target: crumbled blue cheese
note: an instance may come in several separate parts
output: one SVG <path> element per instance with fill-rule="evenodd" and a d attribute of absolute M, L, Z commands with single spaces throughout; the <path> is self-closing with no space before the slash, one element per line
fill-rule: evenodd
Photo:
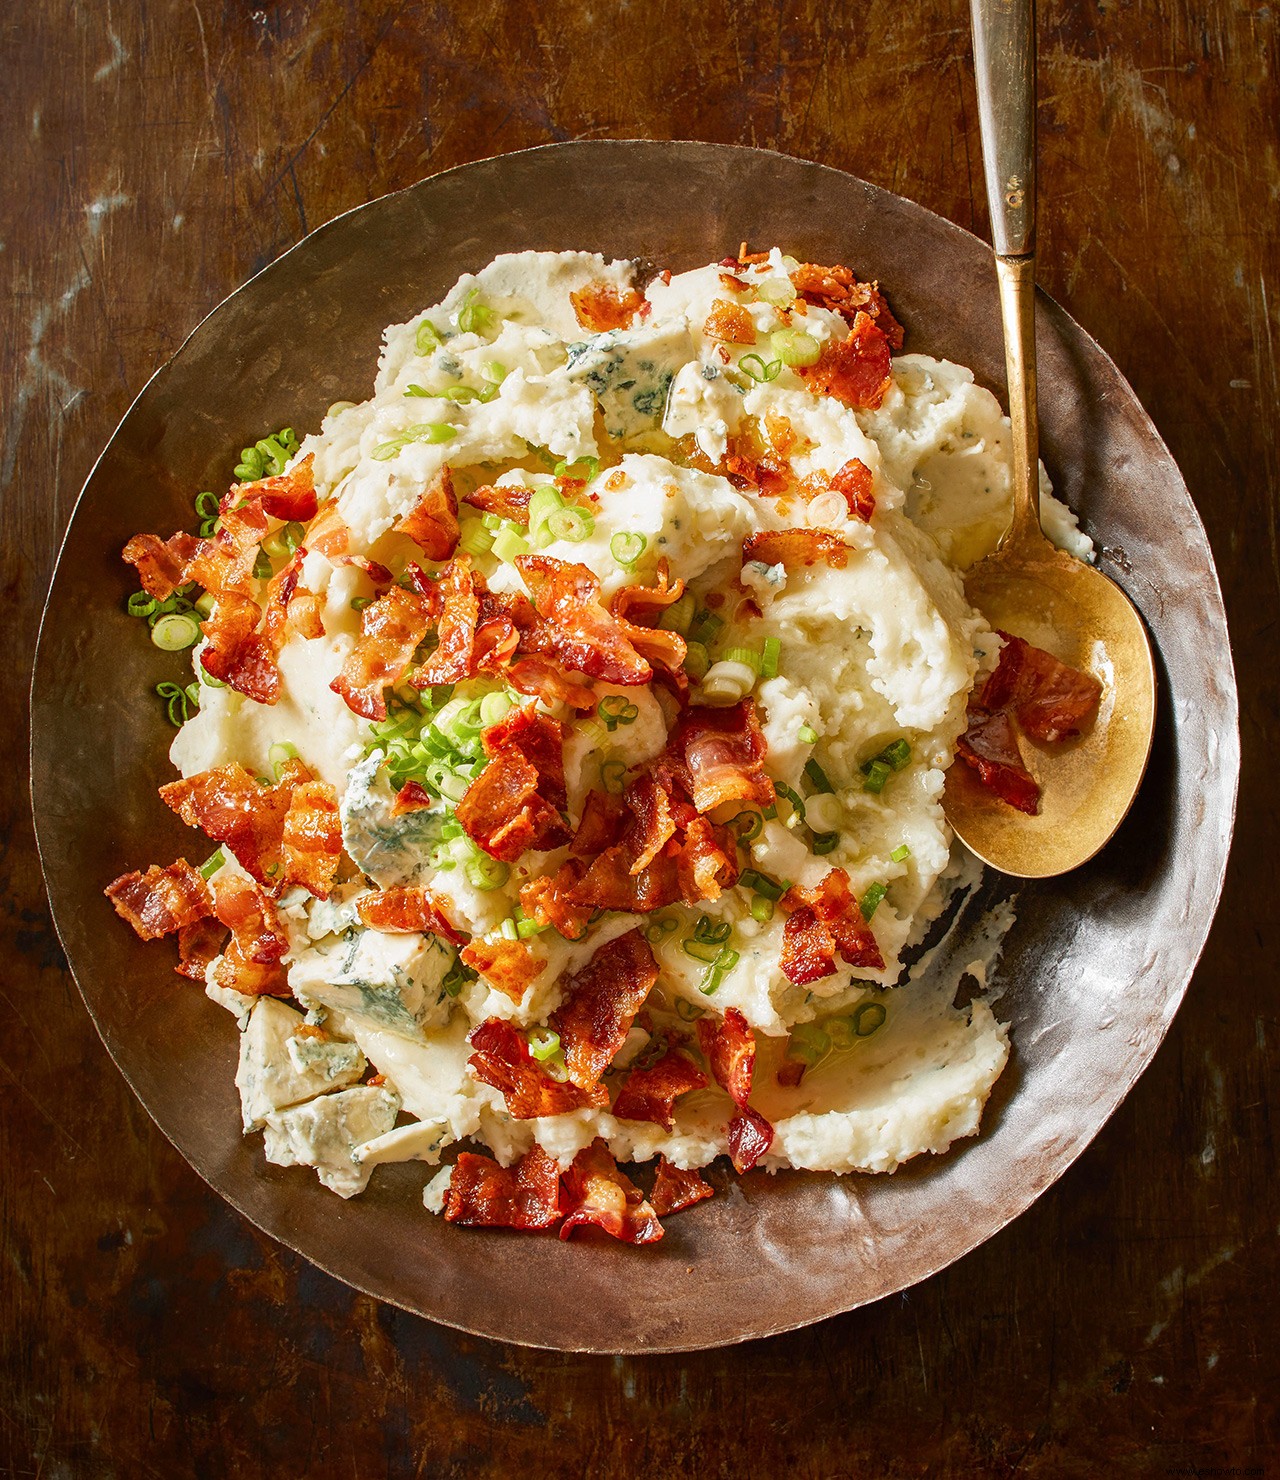
<path fill-rule="evenodd" d="M 384 753 L 377 751 L 351 770 L 340 804 L 344 848 L 365 874 L 382 888 L 416 885 L 427 872 L 429 856 L 440 841 L 440 828 L 445 816 L 442 810 L 422 809 L 391 816 L 396 794 L 381 767 Z"/>
<path fill-rule="evenodd" d="M 324 1044 L 319 1040 L 294 1037 L 304 1025 L 303 1016 L 283 1002 L 271 997 L 260 997 L 241 1036 L 236 1082 L 241 1098 L 243 1126 L 246 1133 L 260 1128 L 270 1113 L 358 1080 L 365 1067 L 365 1057 L 354 1044 Z M 298 1043 L 332 1048 L 333 1052 L 311 1055 L 307 1048 L 299 1058 L 297 1048 Z"/>
<path fill-rule="evenodd" d="M 661 425 L 669 390 L 677 371 L 692 355 L 692 342 L 684 324 L 666 324 L 649 328 L 610 330 L 569 346 L 568 377 L 585 383 L 595 396 L 609 436 L 618 441 L 655 430 Z"/>
<path fill-rule="evenodd" d="M 400 1108 L 399 1098 L 383 1086 L 361 1086 L 327 1095 L 295 1107 L 271 1113 L 266 1117 L 264 1143 L 267 1160 L 277 1165 L 314 1167 L 323 1185 L 346 1199 L 364 1190 L 372 1168 L 358 1164 L 355 1156 L 360 1146 L 391 1131 Z"/>
<path fill-rule="evenodd" d="M 433 936 L 418 934 L 394 934 L 352 927 L 338 938 L 329 937 L 298 953 L 289 970 L 289 985 L 305 1006 L 320 1005 L 413 1038 L 420 1038 L 424 1029 L 448 1017 L 450 1002 L 441 985 L 454 959 L 454 952 Z"/>

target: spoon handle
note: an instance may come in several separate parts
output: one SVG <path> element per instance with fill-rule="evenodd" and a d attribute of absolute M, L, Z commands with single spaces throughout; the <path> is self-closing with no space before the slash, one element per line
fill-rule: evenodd
<path fill-rule="evenodd" d="M 1009 540 L 1016 543 L 1042 543 L 1039 515 L 1038 449 L 1034 321 L 1035 265 L 1036 46 L 1034 0 L 970 0 L 985 180 L 996 254 L 1004 335 L 1012 438 L 1014 511 Z"/>

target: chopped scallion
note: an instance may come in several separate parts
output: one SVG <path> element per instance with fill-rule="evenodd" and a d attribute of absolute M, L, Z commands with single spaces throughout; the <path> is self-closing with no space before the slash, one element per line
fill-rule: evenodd
<path fill-rule="evenodd" d="M 887 885 L 881 882 L 870 885 L 859 902 L 860 911 L 865 921 L 870 922 L 887 891 Z"/>
<path fill-rule="evenodd" d="M 757 921 L 763 923 L 772 919 L 775 911 L 775 906 L 773 901 L 757 894 L 751 901 L 750 912 L 753 918 Z"/>
<path fill-rule="evenodd" d="M 594 518 L 588 511 L 575 507 L 566 506 L 552 512 L 545 521 L 547 530 L 553 540 L 562 540 L 575 543 L 582 542 L 590 536 L 594 527 Z"/>
<path fill-rule="evenodd" d="M 884 761 L 878 759 L 869 763 L 863 767 L 863 790 L 877 795 L 882 792 L 891 772 L 890 766 Z"/>
<path fill-rule="evenodd" d="M 189 612 L 164 614 L 151 628 L 151 640 L 159 649 L 172 652 L 181 651 L 195 644 L 201 636 L 199 621 Z"/>
<path fill-rule="evenodd" d="M 777 677 L 780 653 L 780 640 L 775 637 L 767 637 L 763 643 L 760 672 L 762 677 L 767 679 Z"/>
<path fill-rule="evenodd" d="M 429 355 L 443 344 L 443 340 L 439 332 L 428 318 L 424 317 L 418 324 L 415 336 L 415 346 L 417 354 L 424 357 Z"/>
<path fill-rule="evenodd" d="M 500 888 L 507 883 L 510 873 L 509 865 L 501 860 L 495 859 L 478 851 L 467 863 L 464 870 L 468 880 L 476 889 L 487 892 Z"/>
<path fill-rule="evenodd" d="M 738 360 L 738 367 L 752 379 L 758 383 L 769 383 L 776 379 L 783 369 L 783 361 L 779 358 L 767 362 L 757 353 L 752 352 L 743 356 Z"/>
<path fill-rule="evenodd" d="M 835 789 L 823 769 L 815 759 L 811 757 L 805 762 L 804 775 L 816 793 L 824 795 L 833 795 Z"/>
<path fill-rule="evenodd" d="M 692 594 L 686 591 L 679 598 L 664 609 L 657 624 L 660 629 L 674 631 L 684 635 L 689 632 L 695 609 L 695 602 Z"/>
<path fill-rule="evenodd" d="M 785 891 L 782 885 L 753 869 L 746 869 L 739 877 L 739 884 L 768 899 L 775 902 L 780 899 Z"/>
<path fill-rule="evenodd" d="M 560 1051 L 561 1042 L 559 1034 L 550 1028 L 531 1028 L 527 1035 L 531 1053 L 535 1060 L 544 1062 Z"/>
<path fill-rule="evenodd" d="M 684 665 L 685 670 L 691 680 L 698 683 L 705 677 L 710 667 L 710 656 L 704 644 L 697 642 L 688 642 L 686 646 L 686 653 Z"/>
<path fill-rule="evenodd" d="M 268 751 L 268 761 L 273 770 L 275 780 L 279 782 L 284 765 L 290 760 L 299 756 L 296 746 L 289 742 L 275 742 Z"/>
<path fill-rule="evenodd" d="M 486 694 L 480 701 L 480 716 L 482 727 L 487 728 L 501 721 L 513 706 L 513 701 L 509 694 L 503 691 Z"/>
<path fill-rule="evenodd" d="M 853 1030 L 857 1037 L 869 1037 L 883 1025 L 887 1018 L 887 1011 L 880 1002 L 868 1002 L 860 1005 L 852 1015 Z"/>
<path fill-rule="evenodd" d="M 457 324 L 460 332 L 482 334 L 495 317 L 494 311 L 479 302 L 479 287 L 473 287 L 465 294 L 457 315 Z"/>
<path fill-rule="evenodd" d="M 492 552 L 499 561 L 511 562 L 519 555 L 528 553 L 529 545 L 513 523 L 507 520 L 493 537 L 492 544 Z"/>
<path fill-rule="evenodd" d="M 147 618 L 154 614 L 159 608 L 159 601 L 144 591 L 139 591 L 130 596 L 126 604 L 126 609 L 129 615 L 139 618 Z"/>
<path fill-rule="evenodd" d="M 893 862 L 898 863 L 905 861 L 910 855 L 910 849 L 908 845 L 904 844 L 892 851 L 890 857 Z"/>
<path fill-rule="evenodd" d="M 816 832 L 812 834 L 812 847 L 814 854 L 820 856 L 830 853 L 838 846 L 840 839 L 839 832 Z"/>
<path fill-rule="evenodd" d="M 617 563 L 625 568 L 631 568 L 638 562 L 645 552 L 648 542 L 645 535 L 635 532 L 619 532 L 612 536 L 610 543 L 610 552 Z"/>
<path fill-rule="evenodd" d="M 771 343 L 774 351 L 783 363 L 792 367 L 802 367 L 815 364 L 821 356 L 821 345 L 815 337 L 804 332 L 792 329 L 782 329 L 771 334 Z"/>
<path fill-rule="evenodd" d="M 607 695 L 600 701 L 597 711 L 609 732 L 616 730 L 618 726 L 633 723 L 639 715 L 638 707 L 621 695 Z"/>
<path fill-rule="evenodd" d="M 758 676 L 761 670 L 761 654 L 756 650 L 751 648 L 734 646 L 727 649 L 720 655 L 720 661 L 741 663 L 751 668 Z"/>
<path fill-rule="evenodd" d="M 798 737 L 802 743 L 811 745 L 816 743 L 819 737 L 816 731 L 809 724 L 803 724 L 798 731 Z"/>
<path fill-rule="evenodd" d="M 225 852 L 220 846 L 205 862 L 199 869 L 200 876 L 207 881 L 225 864 Z"/>
<path fill-rule="evenodd" d="M 601 783 L 605 791 L 614 794 L 622 793 L 626 767 L 624 762 L 617 760 L 607 760 L 602 763 L 600 769 Z"/>
<path fill-rule="evenodd" d="M 729 825 L 735 832 L 739 842 L 750 842 L 760 835 L 763 825 L 763 818 L 760 812 L 753 809 L 744 809 L 730 819 Z"/>

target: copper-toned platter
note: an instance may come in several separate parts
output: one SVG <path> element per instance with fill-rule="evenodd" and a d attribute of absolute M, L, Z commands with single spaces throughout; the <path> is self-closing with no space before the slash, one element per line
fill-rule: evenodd
<path fill-rule="evenodd" d="M 1090 337 L 1047 297 L 1038 306 L 1043 457 L 1056 484 L 1102 550 L 1102 564 L 1139 605 L 1157 646 L 1161 707 L 1152 763 L 1136 805 L 1115 839 L 1094 862 L 1061 880 L 1023 886 L 1000 977 L 1015 1050 L 975 1139 L 886 1177 L 754 1173 L 669 1223 L 665 1240 L 647 1248 L 454 1228 L 422 1210 L 423 1166 L 382 1167 L 363 1196 L 344 1204 L 305 1170 L 268 1166 L 259 1139 L 240 1137 L 233 1019 L 172 971 L 171 951 L 142 945 L 115 917 L 101 890 L 120 871 L 189 851 L 192 836 L 156 798 L 172 733 L 147 690 L 171 673 L 122 608 L 133 582 L 118 553 L 133 532 L 185 526 L 193 491 L 225 483 L 228 455 L 273 425 L 316 426 L 329 403 L 370 393 L 381 331 L 438 298 L 459 274 L 506 250 L 585 248 L 686 269 L 751 244 L 779 244 L 804 260 L 845 262 L 886 289 L 913 348 L 960 361 L 1001 394 L 1003 355 L 990 248 L 927 210 L 834 170 L 760 150 L 692 143 L 594 142 L 552 146 L 461 167 L 360 208 L 323 227 L 239 290 L 203 321 L 139 395 L 88 478 L 67 535 L 45 609 L 32 691 L 32 789 L 41 852 L 56 925 L 86 1003 L 113 1058 L 157 1123 L 196 1170 L 251 1221 L 345 1282 L 437 1321 L 495 1338 L 554 1349 L 628 1353 L 706 1348 L 799 1327 L 903 1289 L 955 1261 L 1018 1215 L 1081 1154 L 1151 1059 L 1185 991 L 1217 905 L 1232 829 L 1238 769 L 1237 703 L 1220 592 L 1205 534 L 1176 465 L 1118 370 Z M 1013 893 L 1014 882 L 990 875 L 989 897 Z"/>

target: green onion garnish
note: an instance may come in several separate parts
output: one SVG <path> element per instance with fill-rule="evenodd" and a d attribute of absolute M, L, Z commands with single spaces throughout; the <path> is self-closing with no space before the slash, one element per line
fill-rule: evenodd
<path fill-rule="evenodd" d="M 633 567 L 640 559 L 646 550 L 648 542 L 647 537 L 642 534 L 634 532 L 621 532 L 612 536 L 610 543 L 610 552 L 617 563 L 625 568 Z"/>
<path fill-rule="evenodd" d="M 529 543 L 518 531 L 516 526 L 511 521 L 505 521 L 503 525 L 492 538 L 492 552 L 498 560 L 510 563 L 517 556 L 529 552 Z"/>
<path fill-rule="evenodd" d="M 536 1061 L 545 1062 L 559 1051 L 561 1041 L 558 1032 L 548 1028 L 531 1028 L 527 1035 L 531 1053 Z"/>
<path fill-rule="evenodd" d="M 696 924 L 693 939 L 699 943 L 721 945 L 729 939 L 732 926 L 727 922 L 715 922 L 705 914 L 701 914 Z"/>
<path fill-rule="evenodd" d="M 286 427 L 271 435 L 258 440 L 252 447 L 243 448 L 240 455 L 241 459 L 233 471 L 239 481 L 258 481 L 267 476 L 277 476 L 283 473 L 288 462 L 300 449 L 298 440 L 292 428 Z"/>
<path fill-rule="evenodd" d="M 795 301 L 796 293 L 794 286 L 788 278 L 772 277 L 756 284 L 756 291 L 760 299 L 776 307 L 787 307 Z"/>
<path fill-rule="evenodd" d="M 659 629 L 674 631 L 683 635 L 688 633 L 694 616 L 695 604 L 692 594 L 686 591 L 674 602 L 664 609 L 657 623 Z"/>
<path fill-rule="evenodd" d="M 834 794 L 834 787 L 818 762 L 812 757 L 805 762 L 804 774 L 816 793 L 826 795 Z"/>
<path fill-rule="evenodd" d="M 893 862 L 898 863 L 905 861 L 910 855 L 910 849 L 908 845 L 904 844 L 892 851 L 890 857 Z"/>
<path fill-rule="evenodd" d="M 453 438 L 458 429 L 445 422 L 413 424 L 397 437 L 374 448 L 371 455 L 374 459 L 384 461 L 396 457 L 404 447 L 413 443 L 441 444 Z"/>
<path fill-rule="evenodd" d="M 812 847 L 814 854 L 820 856 L 830 853 L 838 846 L 840 839 L 839 832 L 816 832 L 812 834 Z"/>
<path fill-rule="evenodd" d="M 870 885 L 859 902 L 859 907 L 865 921 L 869 923 L 887 892 L 887 885 L 880 882 Z"/>
<path fill-rule="evenodd" d="M 783 361 L 779 358 L 767 362 L 757 353 L 752 352 L 743 356 L 738 360 L 738 367 L 758 383 L 769 383 L 776 379 L 783 369 Z"/>
<path fill-rule="evenodd" d="M 857 1037 L 869 1037 L 883 1025 L 887 1018 L 887 1012 L 884 1006 L 877 1002 L 868 1002 L 860 1005 L 853 1014 L 853 1030 Z"/>
<path fill-rule="evenodd" d="M 748 843 L 760 835 L 763 825 L 763 818 L 760 812 L 753 809 L 745 809 L 731 818 L 728 825 L 734 830 L 739 842 Z"/>
<path fill-rule="evenodd" d="M 463 526 L 457 547 L 474 558 L 490 552 L 494 541 L 494 534 L 484 524 L 482 520 L 469 521 Z"/>
<path fill-rule="evenodd" d="M 600 771 L 602 785 L 605 791 L 615 795 L 621 793 L 626 770 L 625 764 L 618 760 L 607 760 L 601 764 Z"/>
<path fill-rule="evenodd" d="M 862 766 L 864 778 L 863 789 L 868 792 L 878 794 L 882 792 L 891 772 L 890 766 L 884 761 L 877 759 Z"/>
<path fill-rule="evenodd" d="M 806 724 L 801 726 L 798 732 L 798 737 L 802 743 L 811 745 L 816 743 L 819 737 L 816 731 L 810 725 Z"/>
<path fill-rule="evenodd" d="M 225 852 L 220 846 L 205 862 L 199 869 L 200 876 L 207 881 L 225 864 Z"/>
<path fill-rule="evenodd" d="M 815 337 L 804 332 L 791 329 L 785 329 L 774 332 L 771 336 L 772 347 L 783 363 L 792 367 L 804 367 L 816 363 L 821 356 L 821 345 Z"/>
<path fill-rule="evenodd" d="M 706 675 L 710 668 L 710 656 L 704 644 L 697 642 L 687 642 L 684 667 L 687 674 L 695 683 L 701 681 Z"/>
<path fill-rule="evenodd" d="M 480 702 L 480 718 L 482 727 L 487 728 L 498 723 L 513 708 L 513 700 L 505 690 L 484 695 Z"/>
<path fill-rule="evenodd" d="M 130 596 L 126 604 L 126 609 L 129 615 L 138 618 L 148 618 L 158 610 L 159 602 L 145 591 L 139 591 Z"/>
<path fill-rule="evenodd" d="M 594 527 L 594 518 L 588 511 L 575 507 L 563 507 L 549 514 L 545 522 L 547 531 L 553 540 L 562 540 L 575 543 L 582 542 L 590 536 Z"/>
<path fill-rule="evenodd" d="M 780 652 L 780 640 L 775 637 L 769 637 L 764 640 L 763 645 L 760 672 L 762 677 L 767 679 L 777 677 Z"/>
<path fill-rule="evenodd" d="M 708 996 L 714 994 L 718 989 L 725 973 L 733 969 L 739 961 L 739 952 L 725 947 L 715 958 L 704 975 L 699 987 L 700 992 Z"/>
<path fill-rule="evenodd" d="M 180 728 L 189 719 L 192 708 L 199 710 L 198 684 L 193 683 L 185 688 L 170 682 L 162 682 L 155 687 L 156 695 L 166 702 L 166 710 L 170 723 Z"/>
<path fill-rule="evenodd" d="M 500 888 L 507 883 L 510 873 L 508 864 L 478 851 L 467 863 L 464 870 L 468 880 L 476 889 L 487 892 Z"/>
<path fill-rule="evenodd" d="M 772 919 L 775 909 L 774 901 L 757 894 L 752 900 L 750 906 L 750 913 L 756 921 L 763 923 Z"/>
<path fill-rule="evenodd" d="M 652 919 L 646 927 L 644 932 L 647 940 L 654 944 L 659 943 L 679 927 L 679 920 L 676 916 L 668 914 L 659 914 Z"/>
<path fill-rule="evenodd" d="M 696 1005 L 683 998 L 678 998 L 676 1004 L 676 1013 L 684 1022 L 696 1022 L 704 1013 Z"/>
<path fill-rule="evenodd" d="M 172 652 L 181 651 L 195 644 L 201 636 L 199 621 L 189 612 L 164 614 L 151 628 L 151 640 L 159 649 Z"/>
<path fill-rule="evenodd" d="M 718 661 L 735 662 L 749 666 L 758 676 L 761 671 L 761 655 L 756 649 L 745 647 L 730 647 L 720 654 Z"/>
<path fill-rule="evenodd" d="M 496 315 L 493 310 L 479 303 L 479 287 L 472 287 L 463 298 L 457 317 L 459 332 L 482 334 Z"/>
<path fill-rule="evenodd" d="M 356 611 L 362 611 L 369 606 L 373 604 L 374 598 L 368 597 L 358 597 L 352 599 L 349 604 L 351 608 Z"/>
<path fill-rule="evenodd" d="M 912 753 L 910 744 L 904 738 L 893 742 L 881 752 L 879 758 L 888 763 L 893 771 L 899 771 L 905 768 L 910 762 Z"/>
<path fill-rule="evenodd" d="M 417 354 L 424 357 L 429 355 L 443 344 L 442 337 L 428 318 L 424 317 L 418 324 L 415 337 L 415 345 Z"/>
<path fill-rule="evenodd" d="M 785 782 L 776 782 L 775 788 L 779 795 L 783 796 L 791 805 L 800 822 L 804 822 L 806 811 L 804 801 L 798 793 Z"/>
<path fill-rule="evenodd" d="M 832 1045 L 830 1035 L 822 1026 L 814 1022 L 795 1024 L 791 1031 L 787 1054 L 800 1060 L 810 1067 L 816 1065 L 829 1051 Z"/>
<path fill-rule="evenodd" d="M 607 695 L 600 701 L 597 711 L 608 731 L 612 732 L 620 725 L 625 725 L 634 722 L 639 713 L 638 707 L 621 695 Z"/>
<path fill-rule="evenodd" d="M 477 979 L 477 973 L 456 958 L 442 981 L 442 988 L 446 995 L 452 998 L 456 998 L 466 984 Z"/>
<path fill-rule="evenodd" d="M 598 458 L 593 455 L 584 455 L 570 462 L 563 460 L 556 463 L 553 470 L 555 476 L 560 477 L 570 476 L 577 477 L 571 470 L 581 467 L 585 469 L 585 481 L 589 482 L 597 476 L 600 464 Z"/>
<path fill-rule="evenodd" d="M 753 869 L 746 869 L 739 877 L 738 883 L 771 901 L 779 901 L 785 891 L 784 887 L 767 876 Z"/>
<path fill-rule="evenodd" d="M 298 753 L 296 746 L 289 742 L 276 742 L 268 750 L 268 762 L 272 767 L 276 782 L 280 780 L 282 770 L 286 762 L 297 757 Z"/>
<path fill-rule="evenodd" d="M 709 646 L 724 627 L 724 619 L 705 609 L 695 613 L 689 635 L 693 640 Z"/>

